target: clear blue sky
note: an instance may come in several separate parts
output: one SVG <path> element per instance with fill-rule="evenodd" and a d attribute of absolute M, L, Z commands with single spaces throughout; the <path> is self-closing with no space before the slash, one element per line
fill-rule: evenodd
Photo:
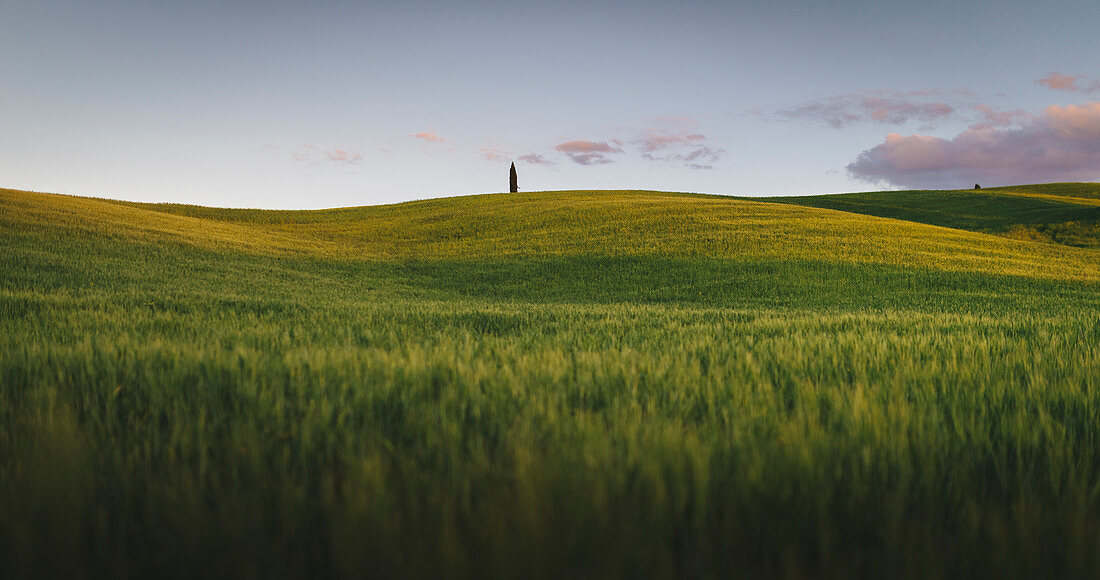
<path fill-rule="evenodd" d="M 1043 181 L 1100 179 L 1100 1 L 959 1 L 711 2 L 526 2 L 150 1 L 0 0 L 0 186 L 136 200 L 273 208 L 332 207 L 506 190 L 509 162 L 516 161 L 522 189 L 632 188 L 748 195 L 819 193 L 905 187 L 959 187 Z"/>

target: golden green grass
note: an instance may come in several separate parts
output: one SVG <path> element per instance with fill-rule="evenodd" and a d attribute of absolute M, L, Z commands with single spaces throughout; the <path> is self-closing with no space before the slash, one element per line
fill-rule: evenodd
<path fill-rule="evenodd" d="M 230 249 L 265 255 L 288 255 L 351 260 L 517 257 L 589 255 L 784 259 L 895 265 L 963 272 L 977 272 L 1070 280 L 1100 281 L 1100 267 L 1092 251 L 994 237 L 977 233 L 857 214 L 714 196 L 650 192 L 553 192 L 512 195 L 471 196 L 382 206 L 313 211 L 237 210 L 149 204 L 127 204 L 61 196 L 50 196 L 5 190 L 0 200 L 9 219 L 26 227 L 67 226 L 73 231 L 130 240 L 173 241 L 213 249 Z"/>
<path fill-rule="evenodd" d="M 990 233 L 1010 238 L 1096 249 L 1100 248 L 1100 196 L 1094 183 L 1063 183 L 976 190 L 877 192 L 869 192 L 838 195 L 768 198 L 772 202 L 845 211 L 854 213 L 899 219 L 984 233 Z"/>
<path fill-rule="evenodd" d="M 1003 237 L 1015 219 L 1064 216 L 1048 205 L 977 204 L 955 192 L 925 204 L 894 192 L 861 203 L 917 214 L 949 198 L 958 228 L 778 202 L 656 192 L 567 192 L 463 197 L 375 207 L 293 212 L 139 204 L 4 190 L 0 192 L 0 568 L 7 577 L 160 577 L 903 578 L 1097 577 L 1100 567 L 1100 250 Z M 1052 195 L 1085 189 L 1036 186 Z"/>

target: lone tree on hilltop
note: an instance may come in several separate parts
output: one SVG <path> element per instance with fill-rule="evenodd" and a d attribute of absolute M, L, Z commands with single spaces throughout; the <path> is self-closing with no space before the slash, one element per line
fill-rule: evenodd
<path fill-rule="evenodd" d="M 509 180 L 510 184 L 510 193 L 518 193 L 518 177 L 514 162 L 512 162 L 510 170 L 510 176 Z"/>
<path fill-rule="evenodd" d="M 976 190 L 981 189 L 981 185 L 976 183 L 974 186 L 975 191 Z"/>

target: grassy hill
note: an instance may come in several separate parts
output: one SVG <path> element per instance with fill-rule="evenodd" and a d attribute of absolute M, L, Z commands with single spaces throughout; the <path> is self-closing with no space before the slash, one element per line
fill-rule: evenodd
<path fill-rule="evenodd" d="M 978 232 L 994 233 L 1012 238 L 1049 242 L 1081 247 L 1100 248 L 1100 185 L 1088 183 L 1063 183 L 973 190 L 873 192 L 832 195 L 764 198 L 768 201 L 801 206 L 831 209 L 860 214 L 892 218 Z"/>
<path fill-rule="evenodd" d="M 715 196 L 650 192 L 559 192 L 461 197 L 381 206 L 312 211 L 236 210 L 177 205 L 140 204 L 15 192 L 4 191 L 5 227 L 62 227 L 67 232 L 138 241 L 185 243 L 201 248 L 344 260 L 372 260 L 600 255 L 704 257 L 729 259 L 820 260 L 835 263 L 891 264 L 960 272 L 980 272 L 1057 279 L 1100 280 L 1100 268 L 1089 251 L 1001 239 L 960 230 L 928 227 L 912 217 L 934 201 L 896 193 L 825 196 L 842 214 L 786 204 L 770 203 Z M 848 200 L 859 195 L 886 197 L 908 205 L 896 217 L 912 220 L 903 222 L 859 215 Z M 973 208 L 983 229 L 994 229 L 1022 216 L 1020 211 L 995 213 L 994 204 L 982 202 Z M 990 194 L 1004 204 L 1016 203 L 1013 196 Z M 790 198 L 805 204 L 810 198 Z"/>
<path fill-rule="evenodd" d="M 143 204 L 0 190 L 0 566 L 10 576 L 610 577 L 851 576 L 942 577 L 1095 576 L 1100 566 L 1100 250 L 977 232 L 1012 229 L 1002 205 L 955 206 L 974 220 L 969 228 L 767 201 L 653 192 L 563 192 L 462 197 L 374 207 L 292 212 Z M 1024 193 L 1061 197 L 1065 187 L 1035 187 Z M 907 202 L 919 214 L 917 198 L 890 192 L 880 199 Z M 1004 200 L 1039 199 L 988 191 Z"/>
<path fill-rule="evenodd" d="M 1100 184 L 1089 182 L 1083 183 L 1062 183 L 1036 184 L 989 188 L 985 191 L 1002 192 L 1008 192 L 1018 194 L 1027 194 L 1045 196 L 1066 197 L 1084 199 L 1100 199 Z"/>

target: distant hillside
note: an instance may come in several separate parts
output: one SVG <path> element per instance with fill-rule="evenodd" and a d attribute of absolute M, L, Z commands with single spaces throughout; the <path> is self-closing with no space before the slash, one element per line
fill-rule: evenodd
<path fill-rule="evenodd" d="M 143 243 L 167 243 L 265 255 L 292 255 L 341 260 L 467 259 L 518 256 L 677 256 L 746 260 L 812 260 L 836 263 L 877 264 L 1058 279 L 1100 280 L 1100 263 L 1094 250 L 986 235 L 979 231 L 1010 231 L 1013 227 L 1068 222 L 1095 224 L 1100 206 L 992 192 L 891 192 L 798 198 L 777 198 L 761 201 L 716 196 L 638 191 L 586 191 L 466 196 L 389 205 L 313 211 L 240 210 L 178 205 L 129 203 L 0 189 L 0 228 L 39 237 L 47 244 L 61 234 L 70 238 L 93 234 Z"/>
<path fill-rule="evenodd" d="M 1085 183 L 1062 183 L 1036 184 L 989 188 L 985 190 L 1010 193 L 1025 193 L 1089 199 L 1100 199 L 1100 183 L 1083 182 Z"/>
<path fill-rule="evenodd" d="M 771 202 L 828 209 L 904 220 L 978 232 L 991 233 L 1013 238 L 1041 241 L 1079 247 L 1100 248 L 1100 184 L 1086 183 L 1059 183 L 970 190 L 938 191 L 892 191 L 810 196 L 763 198 Z"/>

